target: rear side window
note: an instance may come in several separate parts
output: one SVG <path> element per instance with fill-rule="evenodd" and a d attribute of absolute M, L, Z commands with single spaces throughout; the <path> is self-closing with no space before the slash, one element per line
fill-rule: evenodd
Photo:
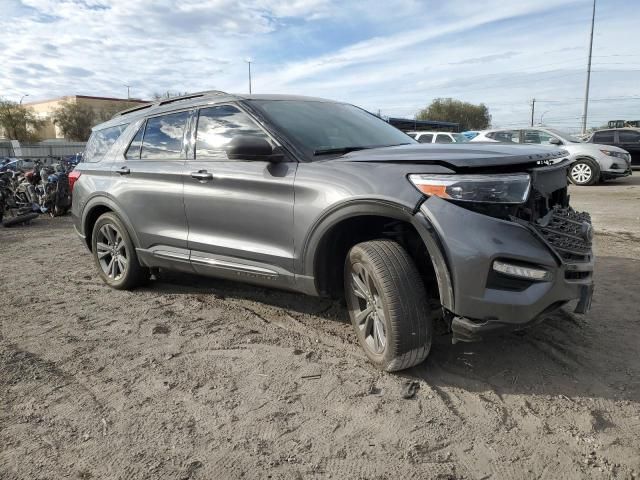
<path fill-rule="evenodd" d="M 111 147 L 118 139 L 129 124 L 123 124 L 99 130 L 93 132 L 86 146 L 84 154 L 84 162 L 99 162 L 105 155 Z"/>
<path fill-rule="evenodd" d="M 499 142 L 512 143 L 520 143 L 519 134 L 519 130 L 506 130 L 502 131 L 492 132 L 486 135 L 488 137 Z"/>
<path fill-rule="evenodd" d="M 610 144 L 614 143 L 614 132 L 612 131 L 606 131 L 604 132 L 596 132 L 594 135 L 594 140 L 593 138 L 594 143 L 605 143 Z"/>
<path fill-rule="evenodd" d="M 640 132 L 628 131 L 619 131 L 618 134 L 620 143 L 639 143 L 640 141 Z"/>
<path fill-rule="evenodd" d="M 432 143 L 433 135 L 431 134 L 424 134 L 426 135 L 421 135 L 418 139 L 419 143 Z"/>
<path fill-rule="evenodd" d="M 201 109 L 199 113 L 196 142 L 196 158 L 218 158 L 223 160 L 227 159 L 225 148 L 230 141 L 237 135 L 243 135 L 258 136 L 270 141 L 268 136 L 262 131 L 248 115 L 232 105 L 224 105 Z"/>
<path fill-rule="evenodd" d="M 160 159 L 166 160 L 182 158 L 183 137 L 185 129 L 189 116 L 189 112 L 180 112 L 156 117 L 147 118 L 146 127 L 144 132 L 140 158 L 149 160 Z"/>
<path fill-rule="evenodd" d="M 448 135 L 444 134 L 438 134 L 436 137 L 436 143 L 453 143 L 453 142 L 452 138 Z"/>

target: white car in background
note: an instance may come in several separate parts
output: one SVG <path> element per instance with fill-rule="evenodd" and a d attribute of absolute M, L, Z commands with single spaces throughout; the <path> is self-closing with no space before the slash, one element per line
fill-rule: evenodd
<path fill-rule="evenodd" d="M 540 144 L 554 146 L 560 146 L 569 152 L 569 158 L 574 161 L 569 170 L 569 180 L 576 185 L 592 185 L 599 181 L 631 175 L 631 155 L 623 149 L 614 146 L 586 143 L 574 136 L 554 129 L 543 127 L 531 127 L 529 128 L 503 129 L 486 130 L 479 133 L 471 142 L 495 142 L 523 144 Z"/>
<path fill-rule="evenodd" d="M 464 143 L 469 142 L 469 139 L 461 133 L 444 132 L 430 131 L 410 131 L 406 133 L 420 143 Z"/>

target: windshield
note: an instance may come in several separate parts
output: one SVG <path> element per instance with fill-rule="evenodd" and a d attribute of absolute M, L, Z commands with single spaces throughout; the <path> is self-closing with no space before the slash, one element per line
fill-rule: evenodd
<path fill-rule="evenodd" d="M 568 133 L 554 129 L 547 129 L 549 132 L 561 138 L 563 141 L 571 143 L 582 143 L 582 140 Z"/>
<path fill-rule="evenodd" d="M 465 135 L 458 133 L 452 133 L 452 135 L 456 143 L 462 143 L 469 142 L 469 140 Z"/>
<path fill-rule="evenodd" d="M 413 143 L 418 143 L 407 135 L 379 118 L 353 105 L 329 102 L 292 100 L 250 100 L 251 104 L 258 107 L 270 121 L 286 134 L 289 139 L 308 153 L 316 155 L 346 153 L 353 150 Z"/>

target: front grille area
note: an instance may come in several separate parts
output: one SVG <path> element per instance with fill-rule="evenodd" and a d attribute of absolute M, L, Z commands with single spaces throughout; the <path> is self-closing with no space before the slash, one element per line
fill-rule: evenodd
<path fill-rule="evenodd" d="M 589 214 L 575 211 L 570 207 L 554 206 L 545 216 L 530 224 L 560 256 L 564 260 L 568 262 L 578 262 L 589 261 L 591 254 L 593 233 Z"/>

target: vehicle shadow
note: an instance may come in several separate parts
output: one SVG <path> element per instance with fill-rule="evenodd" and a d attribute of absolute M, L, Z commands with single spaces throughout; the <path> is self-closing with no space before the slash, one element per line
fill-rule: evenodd
<path fill-rule="evenodd" d="M 398 374 L 404 378 L 424 381 L 434 388 L 452 387 L 476 393 L 491 391 L 499 395 L 522 394 L 573 397 L 596 397 L 640 402 L 640 358 L 637 353 L 640 340 L 638 306 L 640 302 L 640 261 L 621 257 L 599 257 L 596 268 L 596 290 L 591 313 L 585 316 L 571 314 L 569 306 L 549 315 L 545 321 L 523 331 L 491 336 L 480 342 L 451 344 L 450 334 L 436 336 L 429 356 L 424 363 Z M 214 294 L 219 297 L 260 303 L 336 322 L 350 323 L 342 302 L 187 274 L 163 272 L 158 280 L 147 288 L 153 292 L 168 294 Z"/>

